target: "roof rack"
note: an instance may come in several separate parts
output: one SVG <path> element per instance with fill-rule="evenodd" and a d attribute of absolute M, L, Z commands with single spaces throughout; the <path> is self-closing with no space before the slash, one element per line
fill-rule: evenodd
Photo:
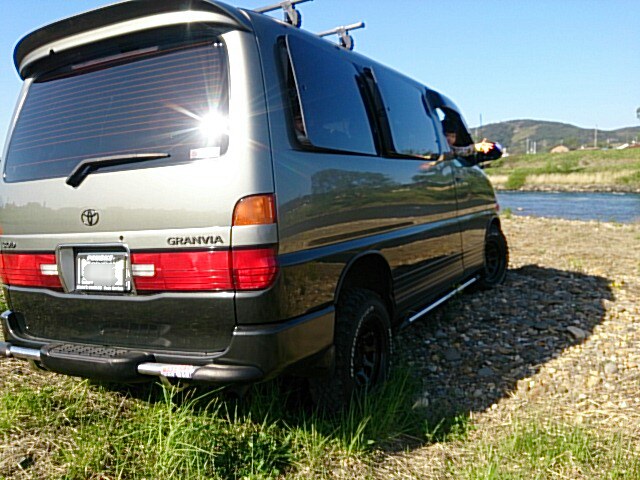
<path fill-rule="evenodd" d="M 349 36 L 349 31 L 366 27 L 363 21 L 349 25 L 345 26 L 340 26 L 333 29 L 318 33 L 318 36 L 323 37 L 331 35 L 336 34 L 340 37 L 339 45 L 348 50 L 353 50 L 354 46 L 354 38 L 350 34 Z"/>
<path fill-rule="evenodd" d="M 285 0 L 278 3 L 268 6 L 257 8 L 253 10 L 258 13 L 264 13 L 280 9 L 282 9 L 284 13 L 284 21 L 289 24 L 297 28 L 301 28 L 302 18 L 300 12 L 295 9 L 295 4 L 304 3 L 313 0 Z"/>

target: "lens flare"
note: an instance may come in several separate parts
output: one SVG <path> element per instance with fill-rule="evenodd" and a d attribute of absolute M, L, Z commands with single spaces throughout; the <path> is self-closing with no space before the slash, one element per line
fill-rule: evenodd
<path fill-rule="evenodd" d="M 199 123 L 198 127 L 201 134 L 210 142 L 220 141 L 223 135 L 228 135 L 228 120 L 226 116 L 215 111 L 211 111 L 198 119 Z"/>

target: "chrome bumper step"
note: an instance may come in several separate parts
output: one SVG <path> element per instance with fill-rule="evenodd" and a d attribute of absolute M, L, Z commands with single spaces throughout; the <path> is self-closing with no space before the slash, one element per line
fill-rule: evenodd
<path fill-rule="evenodd" d="M 15 346 L 12 345 L 6 342 L 0 342 L 0 357 L 15 358 L 27 360 L 31 360 L 40 361 L 40 350 Z"/>
<path fill-rule="evenodd" d="M 264 373 L 257 367 L 252 366 L 212 364 L 204 365 L 174 364 L 147 361 L 154 357 L 150 354 L 109 347 L 68 344 L 52 344 L 39 349 L 19 347 L 6 342 L 0 342 L 0 357 L 13 358 L 39 362 L 49 370 L 69 375 L 110 380 L 133 380 L 138 376 L 154 376 L 163 379 L 176 379 L 206 383 L 234 383 L 255 382 L 264 377 Z"/>

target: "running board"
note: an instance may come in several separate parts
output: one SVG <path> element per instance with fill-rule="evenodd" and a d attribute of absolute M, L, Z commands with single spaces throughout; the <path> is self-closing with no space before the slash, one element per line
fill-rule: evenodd
<path fill-rule="evenodd" d="M 424 309 L 412 316 L 401 324 L 400 329 L 402 329 L 408 326 L 429 312 L 433 310 L 463 290 L 477 281 L 479 277 L 474 277 L 469 280 L 435 302 L 431 304 Z"/>

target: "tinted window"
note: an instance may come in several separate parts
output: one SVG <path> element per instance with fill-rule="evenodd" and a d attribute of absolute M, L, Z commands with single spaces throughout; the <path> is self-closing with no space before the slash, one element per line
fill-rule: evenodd
<path fill-rule="evenodd" d="M 227 137 L 222 134 L 228 108 L 226 53 L 222 43 L 209 43 L 205 45 L 162 52 L 145 49 L 135 60 L 109 59 L 109 68 L 91 62 L 75 67 L 76 72 L 32 84 L 12 136 L 5 168 L 6 182 L 67 176 L 82 159 L 138 153 L 167 153 L 171 156 L 161 164 L 188 161 L 206 154 L 212 156 L 223 154 Z"/>
<path fill-rule="evenodd" d="M 395 152 L 408 155 L 428 156 L 439 153 L 439 149 L 434 124 L 426 109 L 422 90 L 397 74 L 380 69 L 374 72 L 388 116 L 394 148 Z"/>
<path fill-rule="evenodd" d="M 331 46 L 321 47 L 298 37 L 288 36 L 287 42 L 293 68 L 307 139 L 313 146 L 369 154 L 376 154 L 372 132 L 360 89 L 357 82 L 357 69 Z"/>

